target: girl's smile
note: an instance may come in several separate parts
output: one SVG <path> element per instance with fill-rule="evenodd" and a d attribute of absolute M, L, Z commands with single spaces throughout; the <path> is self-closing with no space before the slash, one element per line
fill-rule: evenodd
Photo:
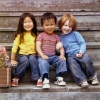
<path fill-rule="evenodd" d="M 23 26 L 26 32 L 27 31 L 31 31 L 33 29 L 34 25 L 30 17 L 26 17 L 24 20 Z"/>

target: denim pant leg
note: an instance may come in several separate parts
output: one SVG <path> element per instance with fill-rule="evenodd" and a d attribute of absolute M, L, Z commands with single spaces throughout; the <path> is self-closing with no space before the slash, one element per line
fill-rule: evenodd
<path fill-rule="evenodd" d="M 29 65 L 29 62 L 27 56 L 21 55 L 19 55 L 18 58 L 18 65 L 14 68 L 13 69 L 13 77 L 16 77 L 21 78 L 24 74 L 26 70 L 26 69 Z"/>
<path fill-rule="evenodd" d="M 66 60 L 63 60 L 58 57 L 60 56 L 53 56 L 49 58 L 52 65 L 56 67 L 56 75 L 61 72 L 62 73 L 67 71 L 67 67 Z"/>
<path fill-rule="evenodd" d="M 77 84 L 81 84 L 84 80 L 88 80 L 87 79 L 85 75 L 81 69 L 80 65 L 79 64 L 75 58 L 73 57 L 69 57 L 67 58 L 68 62 L 69 66 L 68 65 L 70 72 L 71 72 L 74 79 Z"/>
<path fill-rule="evenodd" d="M 29 63 L 31 70 L 31 79 L 34 80 L 38 80 L 40 77 L 39 70 L 38 61 L 36 55 L 29 55 Z"/>
<path fill-rule="evenodd" d="M 94 78 L 95 74 L 95 70 L 93 64 L 93 63 L 88 55 L 89 54 L 84 54 L 82 58 L 80 59 L 79 60 L 81 67 L 86 76 L 88 80 L 92 80 L 90 79 Z"/>
<path fill-rule="evenodd" d="M 40 57 L 38 57 L 39 68 L 42 79 L 43 77 L 43 76 L 46 72 L 49 76 L 49 71 L 50 65 L 48 61 L 49 60 L 46 60 Z"/>

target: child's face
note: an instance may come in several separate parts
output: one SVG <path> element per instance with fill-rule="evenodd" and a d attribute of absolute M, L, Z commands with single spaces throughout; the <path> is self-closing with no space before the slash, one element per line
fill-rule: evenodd
<path fill-rule="evenodd" d="M 67 34 L 71 32 L 72 31 L 72 27 L 69 26 L 69 20 L 67 20 L 64 25 L 63 25 L 61 29 L 63 33 L 63 34 Z"/>
<path fill-rule="evenodd" d="M 24 28 L 24 30 L 29 31 L 31 31 L 33 29 L 34 25 L 30 17 L 26 17 L 24 20 L 23 26 Z"/>
<path fill-rule="evenodd" d="M 49 34 L 53 34 L 54 31 L 56 26 L 55 21 L 54 19 L 50 19 L 48 20 L 44 20 L 43 23 L 43 28 L 45 32 Z"/>

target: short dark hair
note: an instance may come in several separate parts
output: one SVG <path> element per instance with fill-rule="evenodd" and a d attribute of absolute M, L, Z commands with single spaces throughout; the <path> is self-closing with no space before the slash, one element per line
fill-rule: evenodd
<path fill-rule="evenodd" d="M 43 25 L 43 23 L 45 20 L 54 19 L 55 21 L 55 25 L 57 23 L 57 19 L 55 15 L 51 12 L 48 12 L 44 13 L 41 17 L 41 25 Z"/>

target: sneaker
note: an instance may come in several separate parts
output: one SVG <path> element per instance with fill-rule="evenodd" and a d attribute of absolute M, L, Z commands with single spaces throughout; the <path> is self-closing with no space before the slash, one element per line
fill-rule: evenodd
<path fill-rule="evenodd" d="M 46 77 L 43 82 L 43 89 L 49 89 L 50 88 L 49 81 Z"/>
<path fill-rule="evenodd" d="M 54 84 L 61 86 L 65 86 L 66 85 L 66 81 L 65 83 L 62 77 L 57 77 L 57 81 L 54 82 Z"/>
<path fill-rule="evenodd" d="M 92 80 L 91 83 L 93 85 L 98 85 L 99 83 L 98 79 L 96 78 Z"/>
<path fill-rule="evenodd" d="M 18 83 L 19 79 L 15 78 L 13 79 L 12 80 L 11 86 L 15 86 L 13 87 L 18 86 Z"/>
<path fill-rule="evenodd" d="M 41 77 L 39 80 L 38 78 L 37 85 L 39 87 L 41 87 L 43 85 Z"/>
<path fill-rule="evenodd" d="M 89 86 L 88 82 L 87 81 L 83 81 L 81 84 L 81 88 L 82 86 L 84 88 Z"/>

